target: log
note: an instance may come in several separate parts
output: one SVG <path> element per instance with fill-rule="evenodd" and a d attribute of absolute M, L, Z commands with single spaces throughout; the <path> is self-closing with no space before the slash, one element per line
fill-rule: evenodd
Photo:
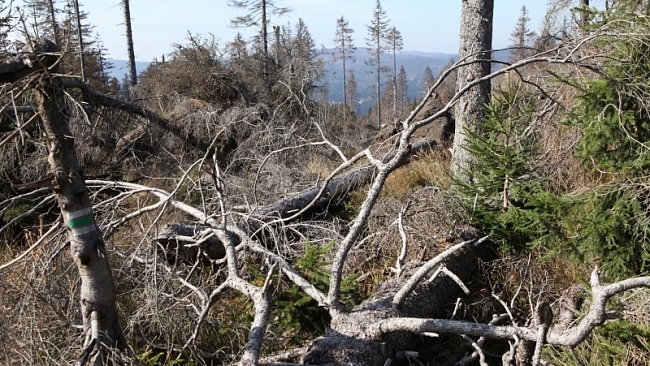
<path fill-rule="evenodd" d="M 412 262 L 403 276 L 391 279 L 384 283 L 374 295 L 339 318 L 332 320 L 331 329 L 314 341 L 300 361 L 305 364 L 330 365 L 352 364 L 361 366 L 384 365 L 388 358 L 395 362 L 406 351 L 413 351 L 422 336 L 408 332 L 395 332 L 383 334 L 378 338 L 369 330 L 371 326 L 381 320 L 399 317 L 424 318 L 445 318 L 445 307 L 452 304 L 461 293 L 461 289 L 455 281 L 447 276 L 439 276 L 433 281 L 422 280 L 401 305 L 394 305 L 393 300 L 399 291 L 416 272 L 420 266 Z M 469 244 L 451 255 L 443 262 L 446 267 L 463 281 L 468 281 L 478 268 L 478 260 L 487 254 L 486 246 L 482 244 Z"/>
<path fill-rule="evenodd" d="M 347 173 L 330 181 L 324 188 L 316 187 L 305 190 L 292 197 L 280 201 L 274 204 L 257 209 L 253 214 L 245 217 L 236 226 L 249 235 L 255 235 L 257 239 L 268 247 L 274 245 L 266 240 L 270 236 L 261 231 L 262 226 L 278 219 L 284 219 L 293 215 L 312 204 L 308 212 L 321 212 L 333 203 L 335 204 L 345 199 L 349 193 L 371 182 L 376 173 L 377 168 L 371 164 Z M 189 263 L 200 257 L 205 262 L 205 256 L 199 256 L 196 249 L 184 249 L 178 247 L 198 248 L 205 252 L 210 260 L 220 259 L 224 257 L 225 253 L 223 246 L 215 236 L 205 237 L 195 237 L 196 234 L 208 230 L 207 226 L 181 224 L 175 223 L 166 225 L 162 228 L 155 240 L 160 244 L 162 249 L 161 254 L 172 263 L 182 262 Z M 437 145 L 436 141 L 427 140 L 415 144 L 411 150 L 411 156 Z M 395 151 L 386 155 L 383 160 L 387 161 L 394 156 Z M 180 254 L 182 258 L 177 258 L 175 254 Z M 408 162 L 404 160 L 403 165 Z"/>
<path fill-rule="evenodd" d="M 174 265 L 185 264 L 193 264 L 198 261 L 205 266 L 209 266 L 212 260 L 223 258 L 225 254 L 224 246 L 210 230 L 196 225 L 189 225 L 174 223 L 165 225 L 158 234 L 156 240 L 158 243 L 157 253 L 169 263 Z"/>
<path fill-rule="evenodd" d="M 49 68 L 57 62 L 60 56 L 59 47 L 50 40 L 42 39 L 37 39 L 31 41 L 20 50 L 20 52 L 3 56 L 0 61 L 0 83 L 12 83 L 22 79 L 38 71 Z"/>

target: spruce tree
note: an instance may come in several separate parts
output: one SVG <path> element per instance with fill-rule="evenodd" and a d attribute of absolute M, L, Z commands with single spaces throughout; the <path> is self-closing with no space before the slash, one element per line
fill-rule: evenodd
<path fill-rule="evenodd" d="M 352 36 L 353 30 L 349 25 L 348 21 L 345 20 L 343 16 L 337 19 L 335 39 L 333 40 L 335 47 L 334 61 L 341 59 L 342 62 L 343 94 L 343 106 L 352 106 L 348 99 L 347 90 L 347 82 L 346 75 L 347 71 L 346 64 L 347 60 L 354 60 L 353 54 L 356 49 Z"/>
<path fill-rule="evenodd" d="M 525 58 L 529 55 L 529 49 L 531 49 L 531 44 L 535 36 L 535 32 L 529 29 L 529 24 L 530 20 L 527 7 L 524 4 L 521 9 L 521 14 L 513 31 L 510 39 L 512 43 L 511 56 L 511 61 L 518 61 Z"/>
<path fill-rule="evenodd" d="M 371 21 L 370 25 L 367 26 L 368 33 L 367 44 L 371 50 L 371 58 L 366 61 L 366 64 L 373 66 L 376 78 L 376 86 L 375 91 L 377 116 L 376 117 L 377 129 L 381 128 L 381 74 L 384 70 L 381 65 L 381 55 L 383 54 L 389 49 L 385 38 L 389 28 L 389 21 L 386 14 L 381 5 L 380 0 L 376 0 L 376 4 Z"/>
<path fill-rule="evenodd" d="M 396 29 L 395 25 L 389 29 L 389 30 L 386 36 L 386 41 L 388 45 L 389 49 L 392 54 L 393 67 L 392 69 L 393 97 L 393 117 L 396 118 L 398 109 L 398 99 L 397 76 L 397 66 L 396 53 L 403 49 L 403 39 L 401 33 Z"/>
<path fill-rule="evenodd" d="M 260 31 L 262 56 L 263 56 L 262 65 L 262 71 L 263 77 L 267 83 L 269 79 L 268 70 L 269 49 L 268 28 L 272 16 L 282 16 L 293 10 L 288 7 L 282 7 L 276 6 L 274 0 L 228 0 L 227 4 L 232 7 L 248 11 L 245 15 L 236 17 L 230 20 L 232 26 L 238 28 L 259 27 Z"/>

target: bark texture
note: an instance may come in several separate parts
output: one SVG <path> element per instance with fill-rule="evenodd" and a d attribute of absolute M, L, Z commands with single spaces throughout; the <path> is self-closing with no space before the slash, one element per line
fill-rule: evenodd
<path fill-rule="evenodd" d="M 457 90 L 461 89 L 469 83 L 475 80 L 490 74 L 491 68 L 490 57 L 490 51 L 492 47 L 492 32 L 494 0 L 462 0 L 459 59 L 467 65 L 458 68 L 457 79 Z M 463 179 L 467 179 L 472 163 L 472 157 L 466 149 L 466 130 L 475 128 L 485 118 L 485 106 L 489 101 L 491 81 L 485 81 L 470 89 L 460 97 L 455 108 L 455 117 L 456 121 L 452 161 L 452 173 Z"/>
<path fill-rule="evenodd" d="M 129 69 L 131 87 L 137 84 L 137 73 L 135 59 L 133 38 L 131 24 L 131 20 L 129 4 L 129 0 L 123 0 L 122 3 L 124 14 L 126 33 L 127 49 L 129 61 Z"/>
<path fill-rule="evenodd" d="M 63 91 L 59 80 L 48 73 L 41 73 L 35 81 L 34 93 L 42 123 L 46 133 L 50 153 L 48 159 L 50 165 L 52 180 L 52 186 L 68 231 L 71 255 L 78 268 L 81 280 L 80 295 L 84 331 L 86 336 L 85 349 L 78 364 L 102 364 L 107 352 L 102 352 L 108 348 L 128 349 L 119 321 L 116 305 L 116 291 L 106 253 L 102 233 L 94 222 L 91 204 L 81 168 L 78 163 L 73 137 L 69 126 Z M 49 68 L 56 72 L 58 46 L 49 41 L 38 40 L 30 44 L 22 53 L 6 58 L 0 65 L 0 79 L 4 82 L 16 81 L 38 70 Z"/>
<path fill-rule="evenodd" d="M 58 203 L 68 228 L 71 255 L 78 268 L 81 280 L 81 306 L 87 347 L 99 348 L 100 344 L 110 347 L 127 348 L 119 321 L 116 305 L 116 291 L 101 232 L 94 222 L 91 203 L 80 166 L 77 159 L 74 142 L 66 116 L 62 90 L 56 80 L 42 77 L 36 96 L 43 124 L 49 138 L 50 154 L 48 158 L 53 175 L 53 189 L 57 196 Z"/>

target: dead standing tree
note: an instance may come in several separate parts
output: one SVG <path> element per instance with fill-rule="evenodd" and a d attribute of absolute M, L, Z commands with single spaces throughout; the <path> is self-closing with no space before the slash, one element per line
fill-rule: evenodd
<path fill-rule="evenodd" d="M 424 104 L 416 108 L 402 124 L 393 151 L 386 155 L 367 149 L 349 159 L 341 153 L 342 164 L 328 177 L 321 187 L 326 187 L 342 172 L 364 159 L 372 166 L 373 173 L 366 198 L 335 250 L 327 294 L 319 290 L 299 273 L 287 259 L 261 245 L 254 234 L 235 224 L 221 204 L 223 212 L 214 216 L 175 199 L 172 193 L 157 189 L 123 183 L 110 183 L 116 188 L 132 189 L 151 193 L 165 203 L 184 211 L 205 225 L 205 236 L 214 236 L 223 247 L 228 275 L 219 285 L 202 294 L 197 316 L 197 331 L 217 299 L 230 288 L 242 293 L 254 302 L 253 320 L 241 361 L 244 365 L 260 363 L 261 345 L 267 333 L 270 309 L 269 279 L 274 270 L 279 268 L 287 278 L 328 311 L 332 317 L 331 330 L 299 353 L 304 363 L 341 364 L 352 361 L 356 364 L 382 364 L 399 356 L 414 357 L 409 348 L 413 334 L 451 333 L 500 339 L 516 340 L 572 346 L 580 342 L 596 326 L 603 323 L 608 317 L 605 306 L 607 299 L 619 292 L 650 285 L 650 279 L 646 277 L 627 280 L 611 285 L 601 285 L 598 272 L 594 271 L 591 282 L 593 299 L 587 316 L 570 329 L 548 329 L 547 317 L 540 317 L 536 328 L 482 324 L 443 319 L 436 315 L 435 307 L 454 298 L 481 249 L 478 238 L 469 238 L 419 267 L 403 269 L 402 274 L 387 282 L 372 298 L 352 309 L 347 309 L 341 302 L 341 286 L 345 265 L 359 240 L 373 210 L 386 179 L 415 150 L 410 140 L 415 131 L 447 113 L 467 90 L 489 79 L 532 63 L 568 63 L 577 66 L 585 60 L 576 55 L 577 47 L 563 54 L 560 49 L 522 61 L 468 83 L 439 111 L 420 121 L 414 119 Z M 94 348 L 93 338 L 104 341 L 109 345 L 121 346 L 120 337 L 116 330 L 117 318 L 110 315 L 115 309 L 114 290 L 99 231 L 94 224 L 82 173 L 74 156 L 74 144 L 65 117 L 58 108 L 61 97 L 56 79 L 51 79 L 49 73 L 34 74 L 34 83 L 38 82 L 39 106 L 44 124 L 56 124 L 47 128 L 50 139 L 51 161 L 55 176 L 53 187 L 59 196 L 59 200 L 70 235 L 72 248 L 82 280 L 82 306 L 88 347 L 84 355 L 91 355 Z M 45 57 L 40 61 L 31 51 L 4 60 L 1 81 L 12 82 L 56 61 Z M 243 264 L 238 254 L 246 251 L 259 254 L 268 260 L 267 279 L 262 285 L 252 285 L 240 272 Z M 298 219 L 300 213 L 318 203 L 328 189 L 322 188 L 282 215 L 283 205 L 274 206 L 272 219 L 261 222 L 261 228 Z M 111 102 L 93 94 L 80 84 L 68 84 L 85 90 L 85 98 L 98 104 Z M 432 94 L 453 68 L 430 89 Z M 126 218 L 133 218 L 150 208 L 144 208 Z M 446 273 L 429 282 L 422 279 Z M 115 102 L 114 107 L 127 110 L 125 105 Z M 187 345 L 191 345 L 196 335 L 187 337 Z M 218 200 L 224 204 L 225 197 L 217 192 Z M 130 110 L 150 116 L 141 109 L 134 108 Z M 450 289 L 449 294 L 443 297 L 441 289 Z M 193 288 L 192 293 L 201 293 L 201 289 Z M 103 340 L 104 332 L 111 336 Z"/>
<path fill-rule="evenodd" d="M 95 222 L 91 203 L 82 170 L 78 163 L 73 137 L 68 124 L 68 119 L 60 80 L 52 75 L 57 71 L 57 63 L 60 55 L 58 46 L 49 41 L 32 41 L 20 53 L 4 59 L 0 65 L 0 80 L 5 83 L 26 79 L 35 94 L 40 118 L 47 135 L 50 154 L 48 159 L 52 175 L 52 187 L 67 228 L 71 255 L 78 269 L 81 280 L 81 292 L 80 297 L 85 337 L 84 350 L 77 365 L 100 365 L 111 356 L 111 348 L 124 351 L 129 349 L 120 324 L 116 304 L 116 290 L 106 252 L 102 233 Z"/>

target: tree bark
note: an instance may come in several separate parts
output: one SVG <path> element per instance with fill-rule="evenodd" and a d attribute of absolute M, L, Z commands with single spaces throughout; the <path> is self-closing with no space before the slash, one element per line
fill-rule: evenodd
<path fill-rule="evenodd" d="M 456 89 L 461 89 L 471 82 L 489 74 L 491 70 L 490 53 L 492 46 L 492 29 L 494 0 L 462 0 L 462 10 L 459 57 L 466 65 L 458 69 Z M 452 160 L 452 173 L 462 179 L 468 179 L 473 159 L 466 149 L 466 129 L 476 129 L 478 125 L 485 117 L 485 106 L 489 101 L 491 82 L 487 80 L 470 89 L 460 97 L 455 108 L 455 118 L 456 122 Z"/>
<path fill-rule="evenodd" d="M 86 364 L 101 365 L 107 355 L 106 348 L 129 349 L 120 325 L 116 305 L 116 291 L 104 244 L 102 233 L 95 223 L 91 204 L 82 171 L 77 160 L 73 136 L 69 127 L 65 103 L 60 81 L 47 72 L 41 74 L 33 90 L 43 126 L 47 135 L 50 154 L 48 159 L 52 173 L 52 187 L 67 228 L 70 245 L 70 252 L 79 272 L 81 280 L 80 296 L 85 338 L 85 347 L 78 364 Z M 0 66 L 2 82 L 15 81 L 38 70 L 42 70 L 52 65 L 51 72 L 56 72 L 56 57 L 53 53 L 58 52 L 59 48 L 51 42 L 39 40 L 38 44 L 33 42 L 23 53 L 5 59 Z M 5 74 L 8 70 L 13 71 L 9 74 Z"/>
<path fill-rule="evenodd" d="M 132 32 L 130 11 L 129 4 L 129 0 L 122 0 L 122 4 L 124 13 L 126 32 L 127 49 L 128 55 L 130 80 L 131 86 L 135 86 L 137 83 L 137 73 L 135 59 L 133 37 Z"/>

